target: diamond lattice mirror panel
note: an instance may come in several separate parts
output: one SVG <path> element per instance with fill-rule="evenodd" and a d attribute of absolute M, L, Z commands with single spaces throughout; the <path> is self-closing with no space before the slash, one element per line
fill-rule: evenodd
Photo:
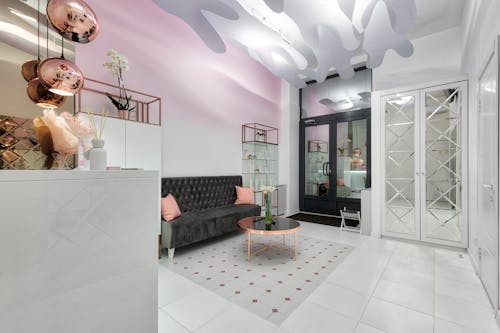
<path fill-rule="evenodd" d="M 462 162 L 462 93 L 460 89 L 438 89 L 425 93 L 425 181 L 426 193 L 425 216 L 425 237 L 456 241 L 460 241 L 462 237 L 460 223 L 462 208 Z"/>
<path fill-rule="evenodd" d="M 44 162 L 37 159 L 35 155 L 41 152 L 38 143 L 33 133 L 33 119 L 42 115 L 42 109 L 34 104 L 26 94 L 27 83 L 21 74 L 21 67 L 25 62 L 38 59 L 38 44 L 40 44 L 40 56 L 41 60 L 47 57 L 58 57 L 61 53 L 61 36 L 51 28 L 48 29 L 48 43 L 46 35 L 45 1 L 40 1 L 40 43 L 38 41 L 38 28 L 37 1 L 3 0 L 0 3 L 0 22 L 4 28 L 0 34 L 0 97 L 2 104 L 0 111 L 0 121 L 4 124 L 0 130 L 0 152 L 1 158 L 0 169 L 42 169 Z M 64 105 L 58 111 L 73 114 L 75 110 L 73 97 L 68 97 Z M 66 59 L 73 60 L 75 55 L 74 46 L 69 42 L 64 42 L 64 55 Z M 5 127 L 9 128 L 16 123 L 14 131 L 7 130 Z M 13 122 L 5 126 L 4 121 Z M 12 142 L 17 144 L 6 146 Z M 6 161 L 3 156 L 8 156 Z"/>
<path fill-rule="evenodd" d="M 415 146 L 415 96 L 409 95 L 404 96 L 395 96 L 387 99 L 385 103 L 385 190 L 386 213 L 385 216 L 386 222 L 385 227 L 386 231 L 399 234 L 412 235 L 416 235 L 415 216 Z"/>
<path fill-rule="evenodd" d="M 464 213 L 467 201 L 466 162 L 467 130 L 465 109 L 467 105 L 466 83 L 459 82 L 446 85 L 428 88 L 387 96 L 382 99 L 382 106 L 385 110 L 383 125 L 385 158 L 384 162 L 385 194 L 384 235 L 424 241 L 444 245 L 466 247 L 467 241 L 467 219 Z"/>
<path fill-rule="evenodd" d="M 37 138 L 33 122 L 33 119 L 29 119 L 17 117 L 5 116 L 0 115 L 0 169 L 7 170 L 32 170 L 49 169 L 55 161 L 43 153 L 44 149 Z M 72 169 L 75 165 L 74 160 L 68 160 L 68 166 Z"/>

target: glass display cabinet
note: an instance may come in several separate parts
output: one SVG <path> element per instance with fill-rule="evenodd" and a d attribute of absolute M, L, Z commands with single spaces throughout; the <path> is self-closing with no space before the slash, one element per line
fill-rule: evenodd
<path fill-rule="evenodd" d="M 257 123 L 242 124 L 242 174 L 244 187 L 254 187 L 254 201 L 264 207 L 263 195 L 260 190 L 261 186 L 275 186 L 277 190 L 273 193 L 272 200 L 272 211 L 273 215 L 280 215 L 284 214 L 284 206 L 285 200 L 280 200 L 281 195 L 280 191 L 286 192 L 286 186 L 278 185 L 278 140 L 279 134 L 277 128 Z"/>
<path fill-rule="evenodd" d="M 242 125 L 242 150 L 243 148 L 242 166 L 243 186 L 248 187 L 252 187 L 257 191 L 263 186 L 276 186 L 278 183 L 278 129 L 273 127 L 255 123 L 251 123 Z"/>

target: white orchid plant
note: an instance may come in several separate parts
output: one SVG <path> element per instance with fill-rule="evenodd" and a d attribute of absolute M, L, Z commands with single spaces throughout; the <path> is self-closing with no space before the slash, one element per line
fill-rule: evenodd
<path fill-rule="evenodd" d="M 261 186 L 260 189 L 263 192 L 265 205 L 265 219 L 266 223 L 270 223 L 272 222 L 271 203 L 271 197 L 272 193 L 277 189 L 273 186 Z"/>
<path fill-rule="evenodd" d="M 129 66 L 127 57 L 119 53 L 115 50 L 110 48 L 106 54 L 109 58 L 109 61 L 104 63 L 103 67 L 108 69 L 111 75 L 117 78 L 118 82 L 119 90 L 119 96 L 116 100 L 112 95 L 108 93 L 106 94 L 113 104 L 118 110 L 122 110 L 132 112 L 136 107 L 130 107 L 131 96 L 128 96 L 124 85 L 123 72 L 129 70 Z"/>
<path fill-rule="evenodd" d="M 276 188 L 273 186 L 261 186 L 260 189 L 264 194 L 272 193 L 274 192 Z"/>

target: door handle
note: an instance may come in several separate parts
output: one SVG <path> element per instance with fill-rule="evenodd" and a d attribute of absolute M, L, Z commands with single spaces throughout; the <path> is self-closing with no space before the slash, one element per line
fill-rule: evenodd
<path fill-rule="evenodd" d="M 324 176 L 327 176 L 325 168 L 328 162 L 324 162 L 322 165 L 322 172 Z"/>
<path fill-rule="evenodd" d="M 482 184 L 482 187 L 486 189 L 491 189 L 489 190 L 493 191 L 495 187 L 493 184 Z"/>
<path fill-rule="evenodd" d="M 330 165 L 331 167 L 331 162 L 327 162 L 327 176 L 331 176 L 332 174 L 331 168 Z"/>

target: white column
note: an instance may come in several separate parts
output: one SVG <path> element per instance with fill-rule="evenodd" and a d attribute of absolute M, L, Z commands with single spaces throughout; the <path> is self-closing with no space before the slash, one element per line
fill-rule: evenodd
<path fill-rule="evenodd" d="M 300 117 L 299 94 L 299 90 L 291 85 L 287 82 L 282 80 L 281 99 L 281 125 L 279 143 L 279 183 L 287 185 L 287 205 L 286 216 L 292 215 L 299 212 L 299 127 Z"/>

